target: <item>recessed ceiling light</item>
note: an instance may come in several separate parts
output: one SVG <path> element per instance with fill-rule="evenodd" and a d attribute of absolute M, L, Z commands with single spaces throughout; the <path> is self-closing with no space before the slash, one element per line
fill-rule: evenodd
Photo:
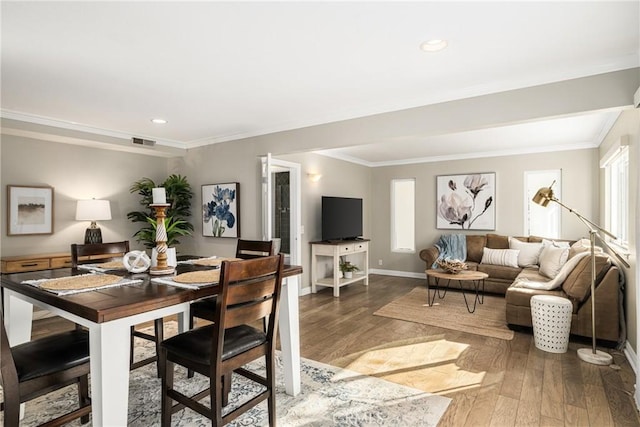
<path fill-rule="evenodd" d="M 150 120 L 155 124 L 164 124 L 168 123 L 167 120 L 159 118 L 155 118 Z"/>
<path fill-rule="evenodd" d="M 448 42 L 446 40 L 440 39 L 433 39 L 426 41 L 421 44 L 420 47 L 423 51 L 430 52 L 436 52 L 444 49 L 448 46 Z"/>

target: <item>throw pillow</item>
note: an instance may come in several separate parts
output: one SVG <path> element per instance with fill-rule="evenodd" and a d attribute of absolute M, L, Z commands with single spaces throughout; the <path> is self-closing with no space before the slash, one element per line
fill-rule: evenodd
<path fill-rule="evenodd" d="M 551 279 L 555 278 L 558 274 L 562 267 L 568 261 L 569 247 L 557 247 L 553 245 L 546 245 L 542 250 L 540 254 L 539 261 L 540 266 L 539 273 Z"/>
<path fill-rule="evenodd" d="M 512 267 L 518 268 L 518 256 L 519 250 L 513 249 L 492 249 L 485 247 L 483 250 L 483 254 L 481 264 L 488 264 Z"/>
<path fill-rule="evenodd" d="M 563 241 L 557 241 L 553 240 L 543 239 L 542 242 L 543 246 L 553 246 L 563 248 L 569 248 L 570 246 L 569 242 Z"/>
<path fill-rule="evenodd" d="M 589 239 L 584 239 L 584 238 L 575 242 L 570 248 L 569 255 L 569 259 L 573 258 L 577 254 L 583 252 L 590 252 L 591 248 L 590 246 L 591 244 Z M 596 246 L 594 248 L 594 253 L 598 254 L 603 252 L 603 248 Z"/>
<path fill-rule="evenodd" d="M 518 259 L 518 266 L 523 267 L 530 267 L 537 266 L 539 261 L 539 257 L 543 247 L 542 243 L 531 243 L 523 242 L 510 236 L 509 241 L 510 248 L 513 249 L 519 250 Z"/>

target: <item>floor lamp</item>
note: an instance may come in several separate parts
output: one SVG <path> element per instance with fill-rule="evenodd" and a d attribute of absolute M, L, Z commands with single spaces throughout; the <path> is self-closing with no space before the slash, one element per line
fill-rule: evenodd
<path fill-rule="evenodd" d="M 613 234 L 605 229 L 589 220 L 574 210 L 561 203 L 554 195 L 552 187 L 555 181 L 548 187 L 543 187 L 539 189 L 533 198 L 533 202 L 545 207 L 552 201 L 564 208 L 578 217 L 589 229 L 590 241 L 591 271 L 591 297 L 592 319 L 592 349 L 584 348 L 577 350 L 578 358 L 586 362 L 599 365 L 608 365 L 612 363 L 612 356 L 605 352 L 596 349 L 595 295 L 596 269 L 595 248 L 596 236 L 600 241 L 616 258 L 623 265 L 628 268 L 630 267 L 629 263 L 608 244 L 605 239 L 597 233 L 600 232 L 614 239 L 617 239 Z"/>

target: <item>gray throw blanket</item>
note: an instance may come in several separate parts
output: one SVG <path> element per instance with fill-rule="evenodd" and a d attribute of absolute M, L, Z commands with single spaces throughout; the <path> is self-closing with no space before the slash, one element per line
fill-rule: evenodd
<path fill-rule="evenodd" d="M 450 234 L 448 235 L 442 235 L 439 240 L 435 245 L 439 252 L 439 256 L 431 267 L 434 268 L 438 268 L 437 261 L 441 259 L 445 260 L 448 259 L 457 259 L 465 262 L 467 256 L 466 247 L 466 235 L 462 234 Z"/>

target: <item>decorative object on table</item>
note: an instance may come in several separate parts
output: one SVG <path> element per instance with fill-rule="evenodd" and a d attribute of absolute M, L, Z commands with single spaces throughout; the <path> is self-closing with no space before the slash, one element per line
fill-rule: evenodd
<path fill-rule="evenodd" d="M 202 185 L 203 217 L 203 235 L 210 237 L 227 237 L 236 238 L 240 237 L 240 225 L 239 216 L 240 210 L 239 183 L 229 183 Z"/>
<path fill-rule="evenodd" d="M 165 211 L 170 205 L 167 203 L 154 203 L 150 205 L 156 210 L 155 218 L 156 216 L 156 247 L 155 249 L 157 253 L 156 260 L 156 264 L 150 268 L 149 273 L 153 275 L 163 275 L 175 273 L 175 266 L 168 265 L 167 260 L 167 253 L 168 249 L 167 240 L 167 232 L 165 226 Z M 156 201 L 163 201 L 160 199 L 156 199 Z"/>
<path fill-rule="evenodd" d="M 143 178 L 133 184 L 130 188 L 130 193 L 136 193 L 141 196 L 140 203 L 145 209 L 141 211 L 134 211 L 127 213 L 127 218 L 134 222 L 140 222 L 144 223 L 143 227 L 134 234 L 138 242 L 142 242 L 146 248 L 153 249 L 156 245 L 156 211 L 151 206 L 153 202 L 153 190 L 156 189 L 156 198 L 162 197 L 162 189 L 164 189 L 165 203 L 170 204 L 165 212 L 165 228 L 167 235 L 167 246 L 174 247 L 180 243 L 178 239 L 182 236 L 190 236 L 195 228 L 189 221 L 191 214 L 191 202 L 193 195 L 191 187 L 186 177 L 174 174 L 170 176 L 162 183 L 157 184 L 149 178 Z"/>
<path fill-rule="evenodd" d="M 101 229 L 97 226 L 96 221 L 110 220 L 112 219 L 109 200 L 100 200 L 93 199 L 89 200 L 77 200 L 75 219 L 79 221 L 91 221 L 90 227 L 86 229 L 84 243 L 87 244 L 102 243 L 102 238 Z"/>
<path fill-rule="evenodd" d="M 591 277 L 592 341 L 592 349 L 582 348 L 578 350 L 578 357 L 582 360 L 589 363 L 600 365 L 608 365 L 612 363 L 612 356 L 605 352 L 596 349 L 596 310 L 595 297 L 596 273 L 595 242 L 596 238 L 612 253 L 621 264 L 628 268 L 630 267 L 629 263 L 608 244 L 605 238 L 603 238 L 598 234 L 600 232 L 613 239 L 617 239 L 614 235 L 602 227 L 589 220 L 574 210 L 565 205 L 555 197 L 552 188 L 555 181 L 548 187 L 541 187 L 533 197 L 533 202 L 545 207 L 552 201 L 574 214 L 588 228 L 590 237 Z"/>
<path fill-rule="evenodd" d="M 7 235 L 22 235 L 53 234 L 53 204 L 54 198 L 53 191 L 53 187 L 43 187 L 19 186 L 7 185 L 7 204 L 8 208 L 7 225 Z"/>
<path fill-rule="evenodd" d="M 343 276 L 345 279 L 349 279 L 353 277 L 353 272 L 358 271 L 359 271 L 359 268 L 348 261 L 342 261 L 341 259 L 339 266 L 341 272 L 342 272 Z"/>
<path fill-rule="evenodd" d="M 151 261 L 148 255 L 143 251 L 132 251 L 125 254 L 123 258 L 123 262 L 124 266 L 129 272 L 134 273 L 140 273 L 145 271 L 149 269 L 151 265 Z"/>
<path fill-rule="evenodd" d="M 460 260 L 456 259 L 438 259 L 436 262 L 439 267 L 448 273 L 453 274 L 457 274 L 464 270 L 466 270 L 468 267 L 466 263 Z"/>
<path fill-rule="evenodd" d="M 496 182 L 495 173 L 477 173 L 475 174 L 437 176 L 437 217 L 436 228 L 441 229 L 495 230 L 495 204 Z"/>

